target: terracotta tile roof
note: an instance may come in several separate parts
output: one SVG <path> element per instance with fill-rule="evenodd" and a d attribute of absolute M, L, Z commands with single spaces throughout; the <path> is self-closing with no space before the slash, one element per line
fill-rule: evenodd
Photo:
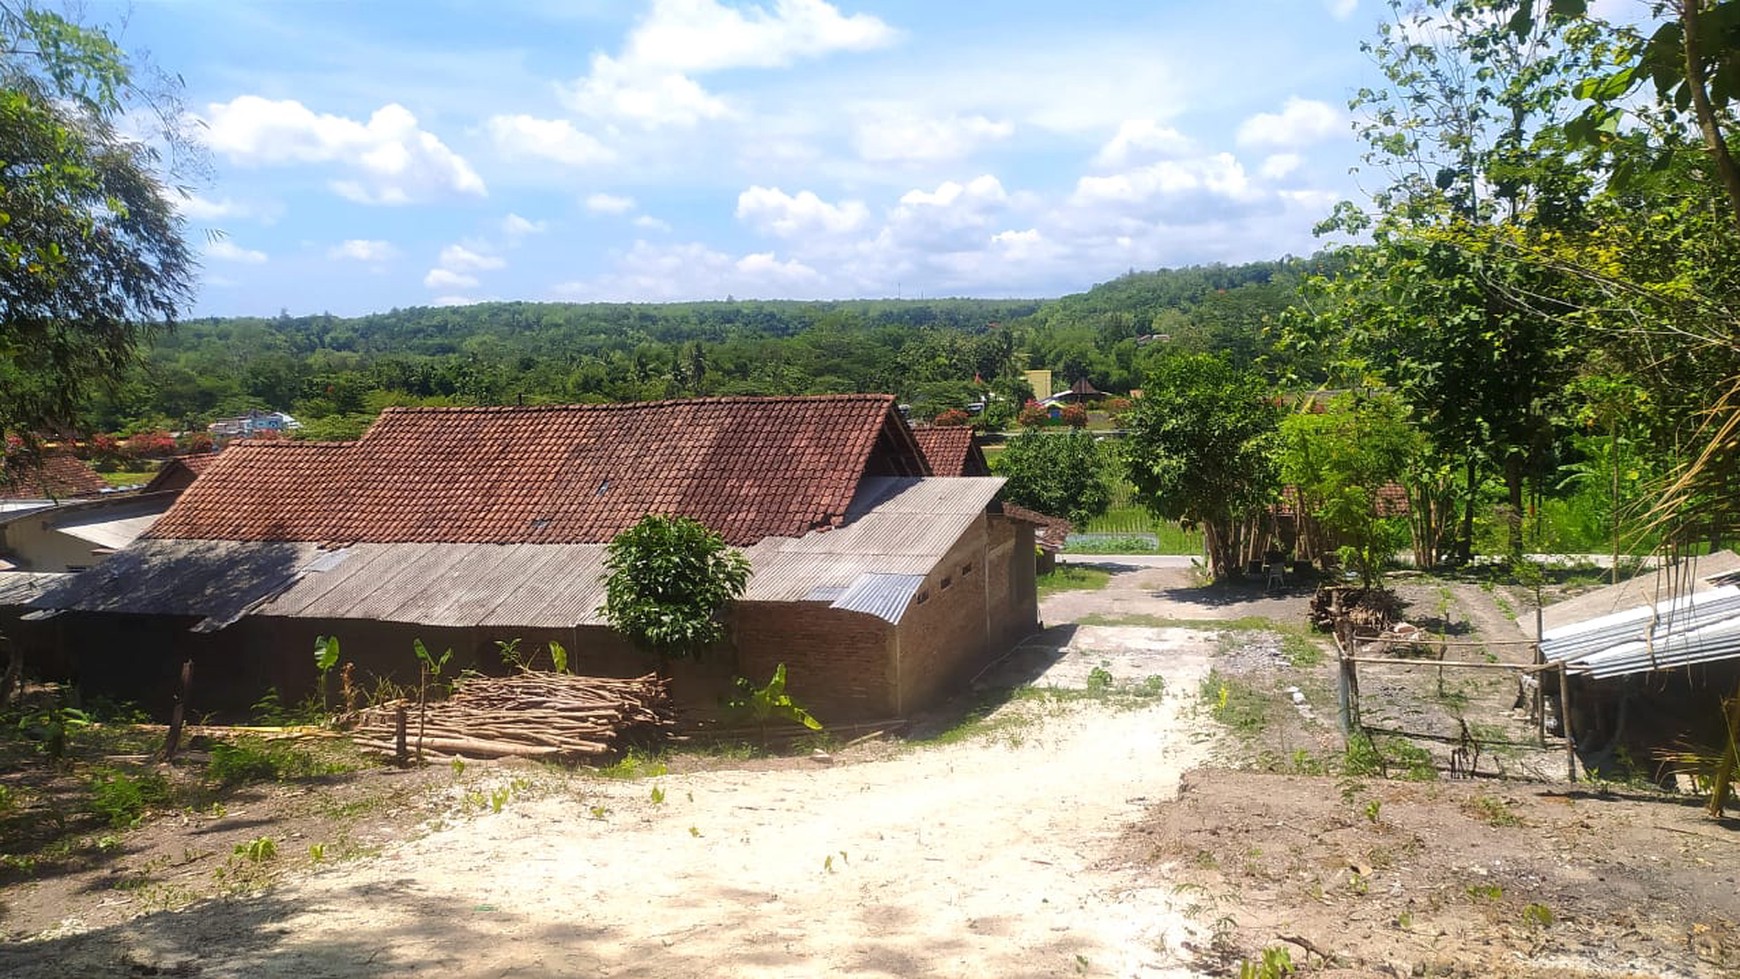
<path fill-rule="evenodd" d="M 50 453 L 32 461 L 17 457 L 0 464 L 0 499 L 38 499 L 90 495 L 102 492 L 109 484 L 76 457 L 62 453 Z"/>
<path fill-rule="evenodd" d="M 217 459 L 217 453 L 208 452 L 175 457 L 167 460 L 143 489 L 143 492 L 175 491 L 183 490 L 189 485 Z"/>
<path fill-rule="evenodd" d="M 608 405 L 486 408 L 391 408 L 356 443 L 238 442 L 228 447 L 152 529 L 151 537 L 259 541 L 507 543 L 603 543 L 647 513 L 682 514 L 699 520 L 737 546 L 839 524 L 864 475 L 925 475 L 924 459 L 889 395 L 848 395 L 798 398 L 723 398 Z"/>
<path fill-rule="evenodd" d="M 934 475 L 958 477 L 991 475 L 983 452 L 976 443 L 972 429 L 966 426 L 925 426 L 914 426 L 912 432 L 928 461 Z"/>
<path fill-rule="evenodd" d="M 1037 525 L 1035 537 L 1037 546 L 1045 550 L 1056 552 L 1062 550 L 1069 534 L 1073 532 L 1073 526 L 1067 519 L 1050 516 L 1015 504 L 1004 502 L 1002 506 L 1003 513 L 1007 516 Z"/>

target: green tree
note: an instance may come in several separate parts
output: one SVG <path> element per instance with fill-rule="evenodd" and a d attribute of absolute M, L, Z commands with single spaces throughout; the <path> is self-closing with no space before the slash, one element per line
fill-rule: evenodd
<path fill-rule="evenodd" d="M 164 181 L 163 153 L 183 152 L 173 99 L 141 80 L 140 69 L 107 35 L 27 4 L 0 2 L 0 391 L 0 429 L 25 437 L 71 424 L 86 390 L 124 377 L 142 343 L 173 324 L 192 297 L 194 266 L 182 238 L 182 223 Z M 165 123 L 155 144 L 128 138 L 115 127 L 123 113 L 148 116 L 153 109 Z"/>
<path fill-rule="evenodd" d="M 1064 433 L 1029 429 L 1009 441 L 993 463 L 994 472 L 1007 480 L 1003 496 L 1011 502 L 1048 515 L 1065 517 L 1079 528 L 1107 511 L 1112 497 L 1112 475 L 1107 456 L 1095 438 L 1083 429 L 1072 429 Z"/>
<path fill-rule="evenodd" d="M 1408 522 L 1398 510 L 1390 510 L 1380 494 L 1385 487 L 1402 483 L 1425 446 L 1423 436 L 1410 424 L 1406 407 L 1393 394 L 1349 394 L 1334 397 L 1323 411 L 1302 411 L 1285 417 L 1280 426 L 1280 466 L 1282 479 L 1296 488 L 1303 525 L 1318 522 L 1341 544 L 1337 551 L 1344 564 L 1358 572 L 1367 586 L 1379 584 L 1384 566 L 1409 539 Z"/>
<path fill-rule="evenodd" d="M 745 592 L 752 567 L 741 552 L 727 546 L 721 537 L 693 519 L 650 514 L 612 539 L 607 548 L 606 603 L 598 611 L 637 648 L 665 659 L 696 657 L 725 638 L 724 611 Z"/>
<path fill-rule="evenodd" d="M 1143 395 L 1122 418 L 1126 434 L 1123 446 L 1125 468 L 1141 502 L 1156 516 L 1203 527 L 1211 572 L 1217 582 L 1236 574 L 1246 519 L 1274 499 L 1278 486 L 1276 439 L 1280 412 L 1262 378 L 1253 371 L 1239 371 L 1215 355 L 1195 354 L 1163 359 L 1146 377 Z"/>

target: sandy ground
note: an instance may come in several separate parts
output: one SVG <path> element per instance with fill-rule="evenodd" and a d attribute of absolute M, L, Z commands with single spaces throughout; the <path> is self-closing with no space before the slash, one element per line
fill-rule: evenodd
<path fill-rule="evenodd" d="M 1001 668 L 1046 684 L 1077 688 L 1096 666 L 1123 678 L 1164 677 L 1169 694 L 1127 710 L 1096 702 L 1012 701 L 1000 710 L 1037 714 L 1023 722 L 996 720 L 976 737 L 851 765 L 812 761 L 781 771 L 716 771 L 621 782 L 581 777 L 523 789 L 497 813 L 455 801 L 458 814 L 422 837 L 258 895 L 141 917 L 120 925 L 0 949 L 0 973 L 16 976 L 194 974 L 203 976 L 532 975 L 688 976 L 693 975 L 1191 975 L 1179 953 L 1195 927 L 1173 908 L 1170 889 L 1136 874 L 1100 870 L 1120 834 L 1146 807 L 1174 797 L 1181 774 L 1204 757 L 1190 696 L 1208 667 L 1213 647 L 1197 632 L 1085 627 L 1073 630 L 1066 650 L 1029 646 Z"/>

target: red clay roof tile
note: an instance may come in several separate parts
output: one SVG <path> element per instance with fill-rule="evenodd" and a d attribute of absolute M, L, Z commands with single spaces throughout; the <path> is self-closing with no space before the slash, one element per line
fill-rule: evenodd
<path fill-rule="evenodd" d="M 149 536 L 164 538 L 345 542 L 602 543 L 649 512 L 694 517 L 738 546 L 838 524 L 866 471 L 897 473 L 924 465 L 890 395 L 846 395 L 796 398 L 722 398 L 626 404 L 551 407 L 389 408 L 356 443 L 239 442 L 227 447 L 154 527 Z"/>
<path fill-rule="evenodd" d="M 109 484 L 78 459 L 65 453 L 50 453 L 33 460 L 20 456 L 15 456 L 0 464 L 0 499 L 36 499 L 91 495 L 102 492 Z"/>
<path fill-rule="evenodd" d="M 955 477 L 991 475 L 983 452 L 977 445 L 971 428 L 964 426 L 927 426 L 914 426 L 912 432 L 928 461 L 934 475 Z"/>

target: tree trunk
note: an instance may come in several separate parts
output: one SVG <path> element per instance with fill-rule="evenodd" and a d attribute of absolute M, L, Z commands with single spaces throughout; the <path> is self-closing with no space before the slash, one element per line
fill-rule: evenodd
<path fill-rule="evenodd" d="M 1522 561 L 1524 546 L 1524 457 L 1519 453 L 1513 452 L 1505 457 L 1505 478 L 1509 511 L 1507 518 L 1507 550 L 1512 563 Z"/>
<path fill-rule="evenodd" d="M 1472 549 L 1473 527 L 1478 495 L 1478 467 L 1475 459 L 1471 456 L 1465 460 L 1465 497 L 1462 524 L 1455 547 L 1457 563 L 1466 564 L 1472 562 Z"/>
<path fill-rule="evenodd" d="M 1680 0 L 1678 5 L 1682 28 L 1687 88 L 1704 141 L 1727 195 L 1731 213 L 1740 225 L 1740 169 L 1729 150 L 1726 137 L 1709 96 L 1709 88 L 1703 61 L 1700 15 L 1705 7 L 1705 0 Z"/>

